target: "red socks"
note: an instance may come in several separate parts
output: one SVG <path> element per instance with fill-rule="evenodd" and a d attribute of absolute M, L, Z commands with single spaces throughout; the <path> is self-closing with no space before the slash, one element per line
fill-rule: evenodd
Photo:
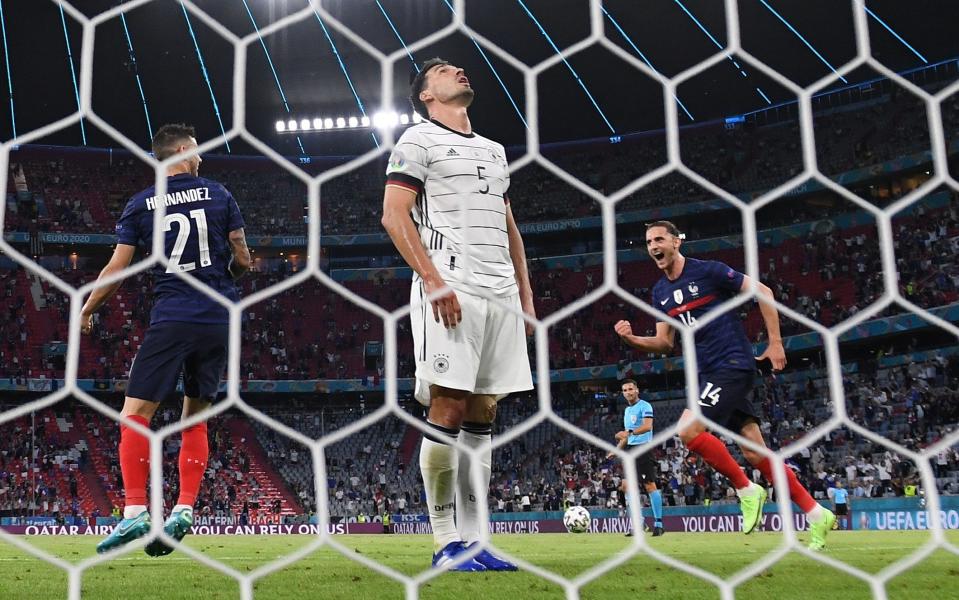
<path fill-rule="evenodd" d="M 127 506 L 147 504 L 146 484 L 149 472 L 149 439 L 121 422 L 120 429 L 119 460 L 123 479 L 125 499 Z M 149 428 L 149 422 L 146 418 L 136 415 L 128 415 L 127 419 Z"/>
<path fill-rule="evenodd" d="M 725 445 L 711 433 L 704 431 L 686 445 L 689 450 L 698 454 L 710 465 L 719 472 L 728 478 L 735 488 L 740 489 L 749 486 L 750 481 L 736 461 L 731 455 Z"/>
<path fill-rule="evenodd" d="M 806 489 L 798 480 L 793 470 L 787 466 L 783 467 L 786 473 L 787 481 L 791 500 L 797 504 L 803 512 L 808 513 L 814 509 L 817 504 Z M 773 471 L 768 458 L 764 458 L 762 461 L 755 465 L 769 482 L 773 482 Z"/>
<path fill-rule="evenodd" d="M 183 430 L 181 436 L 181 446 L 179 454 L 179 470 L 180 488 L 177 504 L 194 506 L 207 464 L 209 451 L 207 422 L 202 422 Z"/>

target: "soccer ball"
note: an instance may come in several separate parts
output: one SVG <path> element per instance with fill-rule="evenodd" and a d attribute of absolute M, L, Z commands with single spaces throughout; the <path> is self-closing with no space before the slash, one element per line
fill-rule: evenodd
<path fill-rule="evenodd" d="M 581 506 L 573 506 L 566 510 L 563 518 L 563 522 L 567 530 L 572 533 L 582 533 L 588 530 L 591 522 L 591 516 L 588 510 Z"/>

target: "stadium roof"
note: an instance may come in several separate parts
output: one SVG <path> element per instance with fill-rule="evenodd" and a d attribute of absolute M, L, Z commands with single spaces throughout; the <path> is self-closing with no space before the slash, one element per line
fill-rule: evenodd
<path fill-rule="evenodd" d="M 221 133 L 214 98 L 225 129 L 231 127 L 233 50 L 216 32 L 173 0 L 154 0 L 98 27 L 95 45 L 93 107 L 107 121 L 145 148 L 151 131 L 164 122 L 184 121 L 196 124 L 203 139 Z M 277 134 L 276 120 L 361 116 L 360 104 L 369 116 L 382 106 L 379 64 L 317 14 L 308 14 L 303 20 L 248 46 L 246 117 L 249 130 L 284 154 L 354 154 L 376 144 L 370 130 Z M 14 125 L 20 134 L 76 111 L 75 77 L 80 77 L 81 27 L 50 0 L 17 0 L 3 3 L 6 59 L 1 65 L 0 96 L 13 96 L 0 103 L 0 139 L 11 139 Z M 594 46 L 552 67 L 540 77 L 540 129 L 543 142 L 612 135 L 663 127 L 663 91 L 606 49 Z M 837 0 L 743 0 L 739 3 L 743 45 L 748 51 L 800 84 L 808 84 L 848 62 L 856 54 L 851 3 Z M 722 3 L 715 0 L 605 0 L 601 17 L 609 40 L 669 76 L 717 53 L 727 37 Z M 481 53 L 469 36 L 456 34 L 395 62 L 392 107 L 409 113 L 406 87 L 413 64 L 439 54 L 466 69 L 478 96 L 471 114 L 475 129 L 510 146 L 524 141 L 524 119 L 525 98 L 522 75 L 492 52 Z M 536 64 L 589 35 L 589 5 L 583 0 L 467 0 L 466 24 L 526 64 Z M 893 70 L 908 69 L 959 55 L 953 24 L 959 22 L 959 4 L 927 1 L 869 1 L 869 28 L 874 55 Z M 791 93 L 748 63 L 735 57 L 718 63 L 679 89 L 680 124 L 699 122 L 757 109 L 794 98 Z M 451 22 L 451 5 L 445 0 L 332 0 L 321 3 L 324 9 L 385 53 L 399 50 Z M 196 0 L 194 4 L 238 35 L 247 35 L 309 6 L 307 0 Z M 117 146 L 87 122 L 39 141 L 58 144 L 81 144 Z M 86 0 L 74 3 L 89 17 L 118 4 L 109 0 Z M 851 83 L 874 74 L 863 71 L 851 76 Z M 235 142 L 232 151 L 250 151 Z"/>

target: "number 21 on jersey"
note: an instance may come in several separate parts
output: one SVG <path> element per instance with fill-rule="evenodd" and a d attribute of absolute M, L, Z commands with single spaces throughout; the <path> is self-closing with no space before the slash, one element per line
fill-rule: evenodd
<path fill-rule="evenodd" d="M 196 262 L 180 264 L 191 232 L 191 218 L 196 222 L 200 267 L 206 267 L 212 265 L 208 236 L 208 226 L 204 209 L 197 209 L 189 211 L 189 217 L 181 213 L 171 213 L 164 216 L 164 231 L 170 231 L 175 222 L 178 227 L 177 236 L 169 260 L 170 264 L 167 268 L 166 273 L 187 272 L 197 269 Z"/>

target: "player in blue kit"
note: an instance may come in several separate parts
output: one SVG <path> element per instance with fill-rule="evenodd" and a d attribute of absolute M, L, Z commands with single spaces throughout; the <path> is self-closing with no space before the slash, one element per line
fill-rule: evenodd
<path fill-rule="evenodd" d="M 621 384 L 621 391 L 628 404 L 624 412 L 624 430 L 616 432 L 617 448 L 634 447 L 649 443 L 653 435 L 653 410 L 650 404 L 640 398 L 637 384 L 633 379 L 626 379 Z M 651 451 L 647 451 L 635 459 L 637 474 L 650 498 L 650 502 L 654 518 L 653 537 L 660 536 L 664 533 L 662 519 L 662 498 L 656 483 L 656 467 Z M 628 494 L 627 482 L 624 478 L 621 487 L 624 494 Z M 606 458 L 613 457 L 611 452 Z M 626 536 L 633 535 L 631 530 Z"/>
<path fill-rule="evenodd" d="M 166 206 L 163 228 L 169 267 L 158 265 L 154 268 L 154 301 L 150 325 L 130 371 L 122 416 L 147 428 L 160 402 L 175 395 L 177 382 L 182 372 L 184 389 L 182 419 L 207 409 L 214 400 L 227 358 L 229 311 L 174 273 L 186 273 L 234 302 L 240 300 L 233 280 L 248 270 L 251 260 L 244 233 L 244 223 L 234 198 L 220 183 L 198 177 L 199 155 L 175 163 L 167 168 L 167 192 L 159 197 L 152 186 L 130 198 L 116 226 L 117 244 L 113 255 L 100 275 L 101 280 L 130 266 L 137 246 L 151 248 L 155 209 L 161 204 Z M 125 502 L 124 517 L 112 533 L 96 547 L 101 554 L 146 535 L 150 528 L 146 489 L 149 468 L 149 439 L 121 423 L 119 459 L 124 484 Z M 163 528 L 175 540 L 183 539 L 193 524 L 193 507 L 209 457 L 206 422 L 183 429 L 179 459 L 179 498 Z M 160 161 L 197 148 L 193 127 L 174 124 L 159 128 L 152 142 L 154 156 Z M 119 282 L 94 289 L 81 311 L 81 331 L 87 335 L 92 329 L 92 315 L 120 288 Z M 166 555 L 173 549 L 157 540 L 146 546 L 147 555 L 156 556 Z"/>
<path fill-rule="evenodd" d="M 752 406 L 751 397 L 757 361 L 769 360 L 774 371 L 782 370 L 787 363 L 780 333 L 778 312 L 773 304 L 759 303 L 769 340 L 766 350 L 755 358 L 740 319 L 731 310 L 705 326 L 697 327 L 697 321 L 715 307 L 739 293 L 748 291 L 751 279 L 720 262 L 686 258 L 679 252 L 684 236 L 670 221 L 657 221 L 647 225 L 646 234 L 647 251 L 664 275 L 655 285 L 652 292 L 653 306 L 696 330 L 695 345 L 700 389 L 699 404 L 704 416 L 760 446 L 765 446 L 759 423 L 759 412 Z M 749 534 L 760 521 L 767 494 L 765 489 L 749 480 L 723 443 L 707 430 L 705 423 L 699 420 L 688 409 L 681 415 L 679 436 L 688 448 L 729 479 L 736 488 L 743 516 L 743 532 Z M 790 498 L 805 512 L 810 523 L 810 549 L 819 550 L 825 548 L 825 538 L 836 519 L 832 512 L 817 503 L 790 469 L 785 468 Z M 633 335 L 629 321 L 621 320 L 614 327 L 625 343 L 644 352 L 671 353 L 674 347 L 675 330 L 664 321 L 656 322 L 656 336 L 646 337 Z M 746 460 L 758 469 L 768 481 L 773 481 L 773 470 L 769 459 L 745 446 L 740 446 Z M 772 301 L 772 290 L 757 281 L 758 292 Z"/>

